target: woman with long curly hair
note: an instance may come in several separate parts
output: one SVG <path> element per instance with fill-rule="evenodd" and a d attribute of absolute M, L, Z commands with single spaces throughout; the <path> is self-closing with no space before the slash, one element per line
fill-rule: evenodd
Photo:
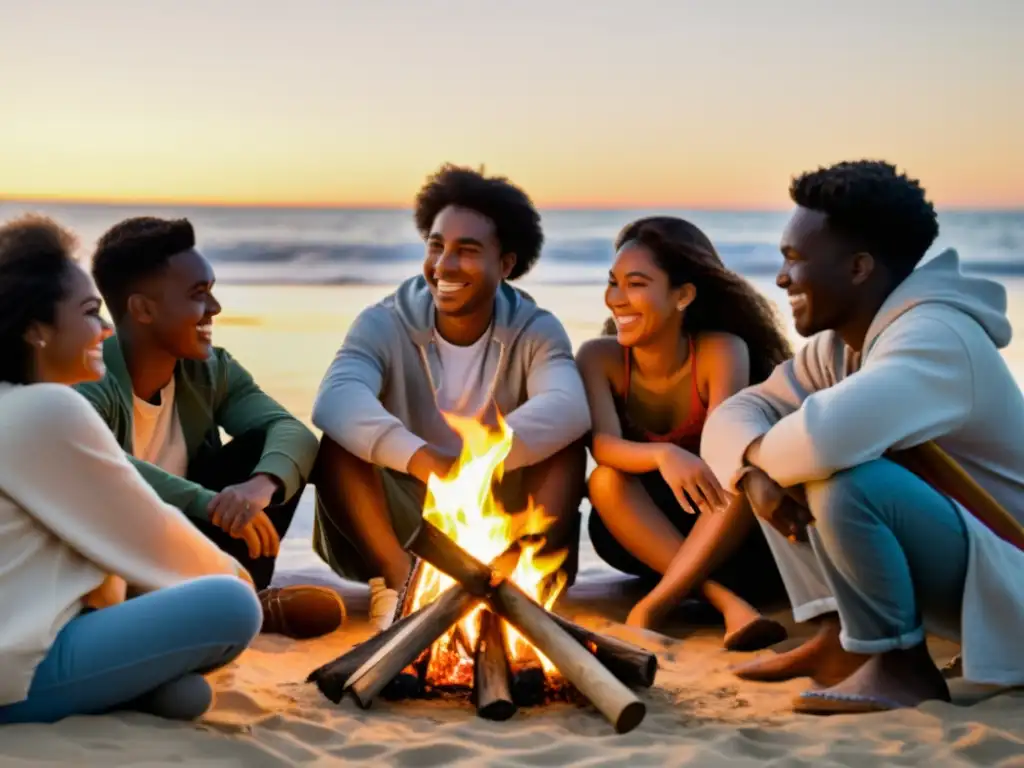
<path fill-rule="evenodd" d="M 680 600 L 696 589 L 725 619 L 725 648 L 742 651 L 766 647 L 786 638 L 783 626 L 763 616 L 748 601 L 782 595 L 781 581 L 765 541 L 744 498 L 728 495 L 699 455 L 702 427 L 709 412 L 744 387 L 761 381 L 792 353 L 769 302 L 742 278 L 725 267 L 707 236 L 693 224 L 674 217 L 650 217 L 630 223 L 619 234 L 604 301 L 612 313 L 603 335 L 582 345 L 576 358 L 587 390 L 593 425 L 592 453 L 598 465 L 589 478 L 589 495 L 596 514 L 590 517 L 590 534 L 598 555 L 618 570 L 657 580 L 656 586 L 632 610 L 626 623 L 647 628 L 657 625 Z"/>

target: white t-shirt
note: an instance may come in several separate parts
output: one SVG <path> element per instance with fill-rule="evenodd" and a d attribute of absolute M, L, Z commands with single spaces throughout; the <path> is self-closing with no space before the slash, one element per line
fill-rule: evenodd
<path fill-rule="evenodd" d="M 442 378 L 436 394 L 438 407 L 443 411 L 466 417 L 476 416 L 483 409 L 489 388 L 488 384 L 483 381 L 483 364 L 487 348 L 491 338 L 490 328 L 477 341 L 468 346 L 457 346 L 445 340 L 435 331 L 434 335 L 442 368 Z"/>
<path fill-rule="evenodd" d="M 159 402 L 154 405 L 133 394 L 133 454 L 135 458 L 158 466 L 168 473 L 181 477 L 186 475 L 188 463 L 187 447 L 177 412 L 175 400 L 175 382 L 173 376 L 168 384 L 159 392 Z"/>

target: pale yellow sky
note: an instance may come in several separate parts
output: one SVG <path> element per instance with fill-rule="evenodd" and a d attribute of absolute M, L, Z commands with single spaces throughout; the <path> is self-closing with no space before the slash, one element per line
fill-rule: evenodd
<path fill-rule="evenodd" d="M 443 161 L 478 164 L 510 176 L 543 205 L 784 207 L 788 179 L 795 172 L 847 158 L 883 156 L 920 177 L 936 202 L 948 206 L 1024 206 L 1024 54 L 1016 52 L 1024 19 L 1022 0 L 865 0 L 856 4 L 807 0 L 447 0 L 274 0 L 35 0 L 5 7 L 0 32 L 0 196 L 241 202 L 406 205 L 426 174 Z"/>

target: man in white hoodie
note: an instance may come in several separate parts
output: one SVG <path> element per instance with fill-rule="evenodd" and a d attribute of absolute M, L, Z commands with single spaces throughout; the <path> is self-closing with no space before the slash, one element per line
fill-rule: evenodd
<path fill-rule="evenodd" d="M 1024 518 L 1024 400 L 999 352 L 1012 338 L 1002 285 L 961 275 L 957 254 L 950 250 L 917 267 L 939 233 L 936 214 L 920 186 L 887 163 L 859 160 L 821 169 L 796 178 L 789 191 L 797 207 L 781 241 L 784 262 L 776 283 L 788 292 L 797 332 L 810 339 L 792 360 L 780 365 L 766 382 L 737 394 L 712 413 L 704 429 L 701 454 L 729 490 L 748 494 L 776 557 L 798 621 L 819 621 L 818 636 L 793 651 L 757 661 L 737 671 L 745 679 L 781 680 L 808 675 L 822 687 L 797 697 L 796 709 L 809 712 L 861 712 L 912 706 L 929 699 L 949 699 L 948 687 L 925 647 L 925 628 L 962 642 L 964 676 L 977 683 L 1024 684 L 1024 657 L 1018 642 L 1024 627 L 1024 554 L 998 537 L 957 504 L 885 455 L 934 440 L 1012 515 Z"/>

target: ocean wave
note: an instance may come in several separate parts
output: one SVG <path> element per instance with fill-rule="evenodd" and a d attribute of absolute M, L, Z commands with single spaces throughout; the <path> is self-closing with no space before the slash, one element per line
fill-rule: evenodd
<path fill-rule="evenodd" d="M 235 243 L 208 245 L 202 249 L 215 265 L 219 281 L 240 284 L 375 284 L 395 282 L 418 271 L 422 265 L 423 249 L 422 243 L 376 244 L 285 242 L 240 241 Z M 559 239 L 548 244 L 528 277 L 532 283 L 593 285 L 605 283 L 613 256 L 611 245 L 605 238 Z M 725 265 L 743 275 L 754 278 L 773 277 L 779 268 L 780 258 L 777 246 L 761 242 L 732 241 L 720 245 L 719 252 Z M 963 266 L 966 272 L 1008 277 L 1024 275 L 1024 262 L 1009 251 L 966 259 Z"/>

